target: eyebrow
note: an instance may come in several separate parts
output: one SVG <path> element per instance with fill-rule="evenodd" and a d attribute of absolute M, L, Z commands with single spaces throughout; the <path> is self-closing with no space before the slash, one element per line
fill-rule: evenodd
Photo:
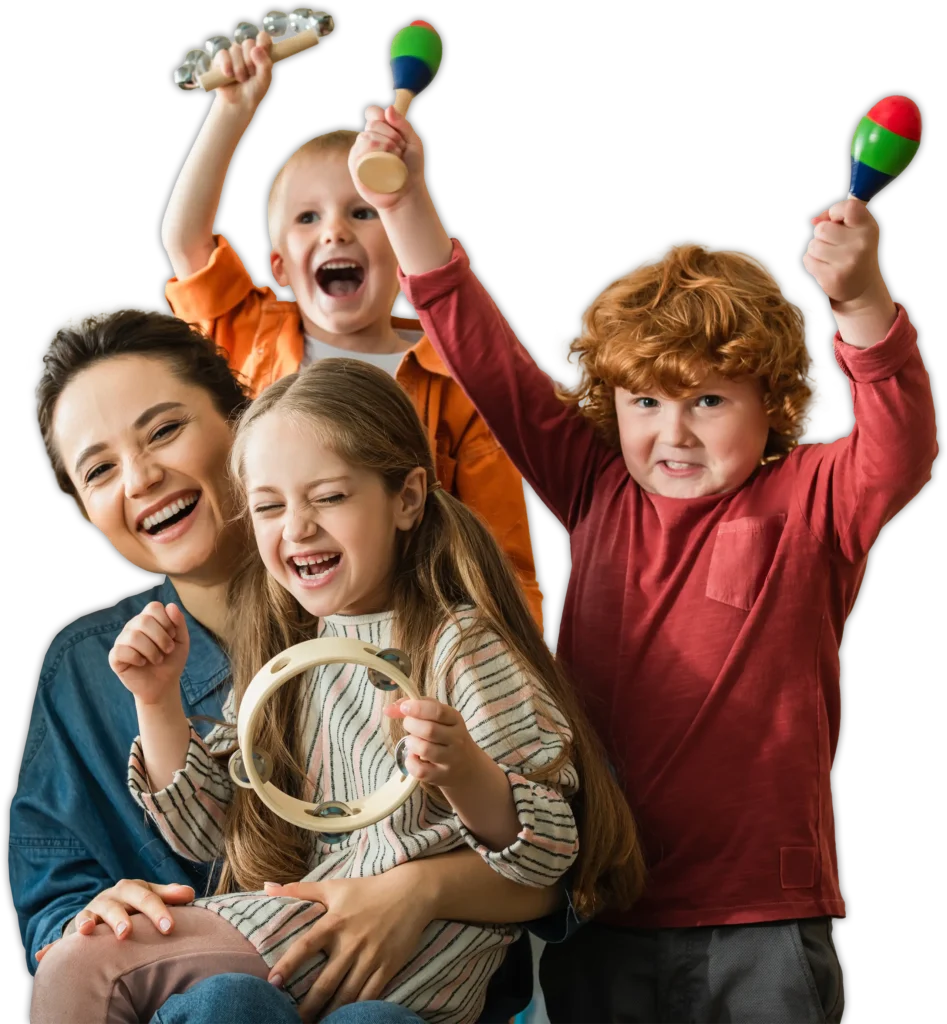
<path fill-rule="evenodd" d="M 348 475 L 340 475 L 332 477 L 316 479 L 308 482 L 304 485 L 302 489 L 307 491 L 315 487 L 326 484 L 347 481 L 351 479 Z M 280 493 L 280 489 L 269 485 L 261 485 L 250 489 L 249 493 L 253 494 L 262 492 L 275 493 Z"/>
<path fill-rule="evenodd" d="M 136 430 L 140 430 L 158 415 L 173 409 L 184 409 L 183 403 L 170 401 L 156 404 L 147 409 L 137 417 L 132 426 Z M 103 441 L 87 447 L 80 452 L 74 465 L 74 471 L 77 475 L 80 468 L 86 460 L 107 448 L 107 444 Z"/>

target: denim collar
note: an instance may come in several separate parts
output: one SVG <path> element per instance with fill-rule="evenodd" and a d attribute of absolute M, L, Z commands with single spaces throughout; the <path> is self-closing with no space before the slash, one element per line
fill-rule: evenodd
<path fill-rule="evenodd" d="M 164 605 L 174 601 L 181 608 L 185 616 L 190 642 L 190 649 L 181 680 L 182 691 L 190 704 L 196 704 L 215 690 L 231 676 L 231 669 L 228 657 L 215 636 L 195 619 L 183 606 L 170 579 L 166 577 L 159 589 L 160 599 Z"/>

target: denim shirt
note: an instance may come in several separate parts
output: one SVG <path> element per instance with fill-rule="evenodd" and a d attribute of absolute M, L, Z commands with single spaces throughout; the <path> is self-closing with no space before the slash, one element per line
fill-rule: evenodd
<path fill-rule="evenodd" d="M 177 858 L 127 792 L 126 769 L 131 743 L 139 731 L 134 698 L 111 669 L 107 657 L 122 627 L 151 601 L 180 602 L 169 579 L 161 585 L 77 620 L 60 632 L 47 652 L 36 694 L 10 819 L 9 875 L 29 970 L 36 971 L 35 952 L 61 936 L 64 926 L 98 893 L 123 878 L 141 878 L 152 882 L 192 884 L 200 896 L 207 884 L 207 867 Z M 230 673 L 229 661 L 214 636 L 185 612 L 191 647 L 180 685 L 185 715 L 220 718 Z M 197 721 L 194 727 L 206 734 L 211 724 Z"/>
<path fill-rule="evenodd" d="M 60 632 L 46 654 L 36 694 L 10 820 L 9 874 L 29 971 L 36 972 L 35 952 L 61 936 L 64 926 L 97 894 L 123 878 L 141 878 L 150 882 L 192 884 L 201 895 L 207 886 L 207 866 L 177 858 L 133 800 L 127 789 L 126 768 L 132 741 L 139 731 L 134 699 L 108 665 L 108 655 L 122 627 L 152 601 L 180 603 L 170 580 L 75 621 Z M 204 715 L 219 719 L 229 690 L 230 662 L 214 637 L 185 611 L 191 647 L 181 682 L 182 702 L 186 716 Z M 527 1005 L 532 985 L 528 938 L 523 935 L 491 982 L 483 1020 L 506 1020 Z M 581 924 L 568 900 L 566 907 L 526 926 L 546 942 L 564 942 Z M 194 727 L 204 735 L 212 725 L 196 720 Z"/>

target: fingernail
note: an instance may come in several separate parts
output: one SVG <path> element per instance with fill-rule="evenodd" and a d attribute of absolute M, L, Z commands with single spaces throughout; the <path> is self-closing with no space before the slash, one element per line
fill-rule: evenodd
<path fill-rule="evenodd" d="M 282 975 L 277 973 L 273 975 L 268 979 L 270 984 L 276 987 L 282 988 L 283 983 L 283 979 Z"/>
<path fill-rule="evenodd" d="M 120 922 L 116 928 L 116 932 L 117 936 L 120 936 L 126 932 L 128 926 L 126 922 Z"/>
<path fill-rule="evenodd" d="M 172 923 L 169 918 L 166 917 L 159 920 L 159 927 L 161 931 L 166 933 L 170 930 Z"/>

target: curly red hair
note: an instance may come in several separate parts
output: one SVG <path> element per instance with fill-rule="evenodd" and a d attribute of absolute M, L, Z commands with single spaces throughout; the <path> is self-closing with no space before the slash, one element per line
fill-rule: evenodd
<path fill-rule="evenodd" d="M 583 378 L 574 389 L 561 389 L 560 398 L 590 419 L 612 444 L 619 444 L 614 390 L 619 387 L 635 393 L 655 389 L 677 399 L 699 388 L 708 375 L 715 372 L 730 379 L 754 377 L 760 380 L 771 429 L 764 454 L 765 462 L 785 456 L 798 444 L 811 394 L 807 379 L 810 361 L 804 338 L 804 322 L 801 310 L 786 300 L 772 276 L 754 259 L 736 252 L 713 252 L 692 244 L 672 248 L 661 261 L 642 267 L 614 282 L 591 304 L 583 319 L 584 332 L 570 347 L 570 355 L 577 355 Z"/>

